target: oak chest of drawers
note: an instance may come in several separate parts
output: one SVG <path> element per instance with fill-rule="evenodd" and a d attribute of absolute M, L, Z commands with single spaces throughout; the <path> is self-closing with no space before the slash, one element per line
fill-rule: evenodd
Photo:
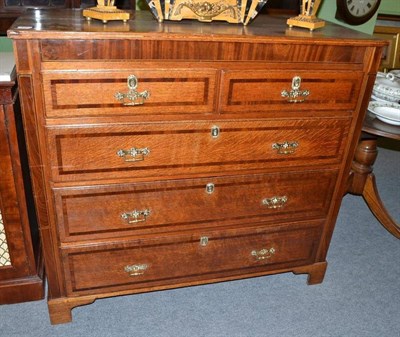
<path fill-rule="evenodd" d="M 158 23 L 146 13 L 139 13 L 127 24 L 86 22 L 79 11 L 37 11 L 19 19 L 9 31 L 16 52 L 26 134 L 49 285 L 48 303 L 52 323 L 70 322 L 72 308 L 105 297 L 286 272 L 309 274 L 309 284 L 322 282 L 326 267 L 326 255 L 343 194 L 346 190 L 346 180 L 384 42 L 331 25 L 315 33 L 287 28 L 283 19 L 260 16 L 250 27 L 220 23 L 204 24 L 190 21 Z"/>

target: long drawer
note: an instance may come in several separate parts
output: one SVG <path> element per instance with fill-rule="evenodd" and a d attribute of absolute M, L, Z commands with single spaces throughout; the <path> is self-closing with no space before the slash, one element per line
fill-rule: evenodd
<path fill-rule="evenodd" d="M 261 221 L 274 223 L 296 219 L 326 218 L 337 175 L 335 170 L 291 173 L 248 175 L 221 178 L 213 177 L 201 179 L 130 184 L 119 186 L 53 189 L 57 207 L 57 215 L 61 241 L 66 242 L 103 238 L 193 230 L 244 223 L 248 224 Z"/>
<path fill-rule="evenodd" d="M 107 291 L 148 288 L 170 285 L 178 286 L 187 282 L 216 279 L 221 276 L 245 275 L 274 269 L 278 270 L 290 266 L 290 268 L 311 263 L 315 256 L 321 225 L 316 222 L 310 222 L 303 228 L 288 230 L 255 229 L 229 230 L 222 232 L 205 232 L 199 235 L 190 234 L 176 238 L 168 238 L 153 240 L 143 240 L 120 243 L 98 245 L 94 247 L 71 248 L 62 250 L 68 295 L 81 294 L 93 294 Z"/>
<path fill-rule="evenodd" d="M 201 122 L 117 125 L 105 127 L 57 127 L 48 129 L 48 140 L 52 174 L 55 181 L 69 181 L 101 179 L 159 177 L 186 174 L 234 171 L 280 167 L 323 164 L 337 164 L 341 161 L 350 123 L 349 119 L 314 119 L 290 120 L 260 120 L 244 122 L 230 121 Z"/>

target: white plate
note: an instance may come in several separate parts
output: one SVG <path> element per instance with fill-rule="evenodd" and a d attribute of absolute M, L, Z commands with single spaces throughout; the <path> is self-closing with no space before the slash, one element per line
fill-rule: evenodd
<path fill-rule="evenodd" d="M 396 96 L 389 93 L 387 93 L 385 94 L 378 91 L 374 88 L 372 94 L 373 95 L 375 99 L 387 102 L 393 102 L 395 103 L 400 102 L 400 96 Z"/>
<path fill-rule="evenodd" d="M 379 115 L 376 115 L 376 119 L 377 118 L 382 121 L 388 124 L 399 126 L 400 126 L 400 121 L 397 121 L 387 118 L 384 117 Z"/>
<path fill-rule="evenodd" d="M 375 115 L 380 120 L 386 123 L 394 125 L 400 125 L 400 104 L 392 103 L 373 102 L 375 101 L 369 103 L 369 105 L 368 110 Z"/>
<path fill-rule="evenodd" d="M 395 74 L 391 73 L 387 73 L 383 78 L 380 73 L 379 75 L 376 79 L 374 85 L 374 89 L 375 93 L 379 93 L 383 95 L 387 95 L 393 97 L 393 101 L 400 98 L 400 79 L 395 76 Z"/>
<path fill-rule="evenodd" d="M 388 101 L 378 97 L 373 94 L 371 94 L 371 99 L 374 101 L 385 104 L 386 103 L 390 103 L 392 102 L 388 102 Z M 393 104 L 397 104 L 395 103 L 393 102 Z"/>
<path fill-rule="evenodd" d="M 370 101 L 369 103 L 368 110 L 372 112 L 377 107 L 388 107 L 393 108 L 400 109 L 400 104 L 394 103 L 395 102 L 379 101 Z"/>

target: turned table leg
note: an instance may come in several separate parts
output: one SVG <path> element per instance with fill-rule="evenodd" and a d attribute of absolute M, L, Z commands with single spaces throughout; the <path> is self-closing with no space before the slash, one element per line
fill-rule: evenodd
<path fill-rule="evenodd" d="M 362 195 L 367 204 L 380 223 L 393 235 L 398 238 L 400 238 L 400 227 L 389 214 L 380 198 L 372 168 L 378 153 L 377 148 L 377 138 L 369 138 L 360 140 L 353 160 L 349 182 L 348 192 L 357 195 Z"/>

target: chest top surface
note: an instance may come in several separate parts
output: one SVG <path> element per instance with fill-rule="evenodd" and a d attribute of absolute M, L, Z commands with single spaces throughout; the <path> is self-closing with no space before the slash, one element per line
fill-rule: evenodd
<path fill-rule="evenodd" d="M 351 45 L 383 45 L 384 42 L 369 35 L 353 31 L 337 25 L 328 23 L 323 29 L 311 32 L 305 29 L 289 28 L 286 24 L 286 18 L 260 15 L 248 26 L 239 25 L 222 22 L 203 23 L 192 20 L 183 20 L 179 22 L 167 21 L 159 24 L 149 12 L 134 12 L 127 23 L 116 21 L 105 24 L 97 20 L 87 21 L 82 15 L 81 10 L 63 10 L 30 10 L 16 20 L 8 31 L 8 37 L 16 39 L 93 39 L 93 35 L 98 39 L 118 38 L 123 39 L 140 39 L 187 40 L 226 41 L 250 41 L 266 43 L 300 41 L 307 43 L 316 43 L 329 40 L 332 44 Z"/>

